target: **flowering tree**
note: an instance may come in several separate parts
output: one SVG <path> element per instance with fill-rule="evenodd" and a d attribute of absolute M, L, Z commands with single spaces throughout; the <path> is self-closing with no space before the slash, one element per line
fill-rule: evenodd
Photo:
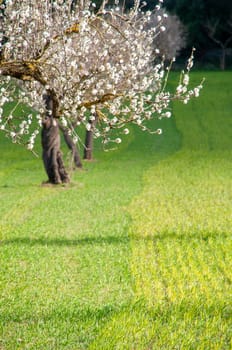
<path fill-rule="evenodd" d="M 181 75 L 179 84 L 173 94 L 165 90 L 169 69 L 165 68 L 163 60 L 154 65 L 153 41 L 165 28 L 162 22 L 164 15 L 159 15 L 156 27 L 149 26 L 152 17 L 150 12 L 143 12 L 139 5 L 139 1 L 135 0 L 133 8 L 128 12 L 115 6 L 113 8 L 107 7 L 107 1 L 104 0 L 97 11 L 94 4 L 89 1 L 53 0 L 45 0 L 41 2 L 34 0 L 6 0 L 2 8 L 4 12 L 0 20 L 0 40 L 2 44 L 0 64 L 1 87 L 0 106 L 0 129 L 12 138 L 13 142 L 24 143 L 28 149 L 33 150 L 34 141 L 42 127 L 42 137 L 43 159 L 49 182 L 56 183 L 69 182 L 69 176 L 64 166 L 60 149 L 59 123 L 76 144 L 80 140 L 76 131 L 81 124 L 90 131 L 97 117 L 98 123 L 94 128 L 94 137 L 101 137 L 104 146 L 121 142 L 120 134 L 129 134 L 128 124 L 135 124 L 145 131 L 160 134 L 161 130 L 150 130 L 147 124 L 152 118 L 171 117 L 170 102 L 175 98 L 187 103 L 192 96 L 198 96 L 201 85 L 191 90 L 188 89 L 190 69 L 193 63 L 193 54 L 189 59 L 186 72 Z M 118 130 L 117 137 L 111 134 L 114 129 Z M 28 114 L 28 106 L 35 112 Z M 155 10 L 160 11 L 160 3 Z M 8 105 L 7 112 L 3 105 Z"/>
<path fill-rule="evenodd" d="M 155 12 L 150 12 L 150 18 L 147 24 L 147 31 L 159 27 L 159 23 L 162 22 L 162 26 L 160 26 L 159 34 L 154 36 L 153 45 L 153 56 L 156 61 L 161 59 L 165 56 L 165 60 L 169 61 L 178 55 L 181 49 L 185 47 L 186 43 L 186 32 L 184 26 L 176 15 L 168 15 L 164 8 L 160 8 L 158 5 Z M 93 155 L 93 143 L 94 131 L 97 121 L 97 116 L 94 121 L 89 120 L 89 130 L 86 131 L 86 134 L 84 148 L 84 159 L 91 160 Z"/>
<path fill-rule="evenodd" d="M 183 49 L 186 45 L 186 31 L 184 26 L 176 15 L 171 14 L 167 14 L 167 12 L 162 8 L 156 13 L 152 14 L 150 26 L 155 27 L 157 26 L 160 20 L 162 20 L 165 27 L 165 31 L 161 31 L 161 32 L 154 40 L 154 45 L 157 55 L 159 52 L 161 56 L 165 56 L 165 60 L 170 60 L 178 55 L 181 49 Z"/>

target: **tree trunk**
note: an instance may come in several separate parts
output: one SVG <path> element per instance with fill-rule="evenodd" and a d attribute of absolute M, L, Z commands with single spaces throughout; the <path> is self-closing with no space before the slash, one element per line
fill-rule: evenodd
<path fill-rule="evenodd" d="M 220 58 L 220 66 L 221 70 L 225 70 L 226 62 L 226 47 L 222 47 L 222 54 Z"/>
<path fill-rule="evenodd" d="M 94 130 L 97 123 L 97 116 L 95 116 L 95 120 L 93 120 L 89 121 L 90 126 L 91 124 L 91 129 L 86 131 L 85 143 L 84 152 L 84 159 L 87 160 L 92 160 L 93 158 L 93 142 Z"/>
<path fill-rule="evenodd" d="M 54 102 L 51 95 L 45 95 L 44 98 L 47 109 L 47 116 L 43 120 L 42 134 L 42 138 L 43 160 L 45 169 L 48 176 L 48 182 L 54 184 L 66 183 L 70 182 L 69 176 L 65 169 L 60 148 L 60 141 L 59 126 L 57 120 L 53 117 L 54 109 Z"/>
<path fill-rule="evenodd" d="M 87 160 L 92 160 L 93 143 L 93 132 L 91 130 L 87 130 L 86 133 L 85 141 L 84 154 L 84 159 Z"/>
<path fill-rule="evenodd" d="M 59 127 L 63 134 L 64 138 L 65 141 L 68 147 L 71 151 L 73 160 L 76 167 L 78 168 L 82 168 L 82 166 L 81 159 L 75 144 L 74 143 L 72 139 L 68 133 L 68 130 L 62 126 L 60 124 Z"/>

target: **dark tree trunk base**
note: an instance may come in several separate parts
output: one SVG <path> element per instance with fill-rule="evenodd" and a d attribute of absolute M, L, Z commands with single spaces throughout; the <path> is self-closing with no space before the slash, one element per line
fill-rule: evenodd
<path fill-rule="evenodd" d="M 92 161 L 93 160 L 92 149 L 93 148 L 85 147 L 84 152 L 84 160 Z M 89 131 L 86 133 L 90 133 Z"/>

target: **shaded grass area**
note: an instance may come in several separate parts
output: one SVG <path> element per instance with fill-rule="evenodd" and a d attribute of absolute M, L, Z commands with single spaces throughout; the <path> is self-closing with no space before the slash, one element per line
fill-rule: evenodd
<path fill-rule="evenodd" d="M 127 141 L 116 152 L 102 153 L 98 145 L 95 154 L 96 162 L 85 163 L 85 171 L 73 173 L 71 187 L 44 187 L 40 185 L 45 178 L 41 162 L 26 151 L 11 144 L 1 136 L 2 158 L 0 164 L 0 261 L 0 348 L 5 349 L 158 349 L 231 349 L 231 326 L 231 215 L 232 211 L 231 120 L 231 73 L 207 73 L 206 86 L 200 99 L 187 106 L 174 105 L 175 119 L 158 122 L 157 126 L 165 130 L 159 138 L 132 129 Z M 203 73 L 194 73 L 193 77 L 198 83 Z"/>

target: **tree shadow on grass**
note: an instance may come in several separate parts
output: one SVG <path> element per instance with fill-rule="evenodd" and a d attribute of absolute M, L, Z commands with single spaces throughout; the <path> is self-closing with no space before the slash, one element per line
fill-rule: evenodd
<path fill-rule="evenodd" d="M 229 233 L 223 232 L 203 232 L 199 231 L 193 232 L 185 232 L 181 233 L 179 232 L 163 231 L 163 232 L 151 234 L 151 235 L 142 236 L 138 235 L 132 235 L 130 236 L 131 240 L 138 241 L 142 240 L 147 241 L 154 241 L 177 240 L 175 241 L 181 240 L 179 241 L 188 240 L 186 241 L 195 240 L 200 240 L 207 241 L 212 238 L 215 239 L 220 238 L 227 238 L 231 236 L 232 235 L 228 232 Z"/>
<path fill-rule="evenodd" d="M 42 246 L 61 246 L 59 247 L 68 246 L 99 245 L 104 245 L 129 244 L 132 240 L 133 242 L 140 241 L 153 241 L 178 240 L 182 241 L 185 240 L 194 240 L 207 241 L 210 239 L 215 239 L 230 238 L 230 233 L 222 232 L 224 233 L 212 232 L 198 232 L 186 233 L 166 232 L 162 232 L 144 236 L 131 234 L 133 235 L 109 236 L 86 236 L 81 238 L 73 239 L 61 238 L 57 237 L 53 238 L 43 237 L 38 238 L 22 237 L 18 237 L 10 239 L 0 240 L 0 246 L 15 245 Z"/>
<path fill-rule="evenodd" d="M 115 244 L 128 244 L 129 240 L 129 237 L 125 235 L 126 236 L 107 236 L 103 237 L 103 236 L 94 237 L 88 236 L 81 238 L 74 239 L 60 238 L 50 238 L 42 237 L 38 238 L 22 237 L 8 239 L 0 241 L 0 246 L 7 245 L 15 245 L 44 246 L 77 246 L 88 245 Z"/>
<path fill-rule="evenodd" d="M 28 321 L 35 323 L 41 319 L 48 321 L 55 318 L 59 321 L 60 320 L 76 320 L 80 319 L 84 322 L 92 319 L 98 320 L 106 318 L 110 318 L 112 314 L 117 313 L 122 309 L 126 307 L 124 305 L 120 306 L 114 305 L 105 305 L 101 307 L 92 307 L 89 305 L 80 305 L 77 301 L 73 300 L 69 303 L 65 304 L 52 304 L 48 307 L 47 311 L 42 311 L 39 313 L 31 313 L 30 311 L 21 313 L 21 309 L 10 311 L 10 310 L 2 312 L 0 316 L 0 322 L 3 321 L 25 323 Z"/>

